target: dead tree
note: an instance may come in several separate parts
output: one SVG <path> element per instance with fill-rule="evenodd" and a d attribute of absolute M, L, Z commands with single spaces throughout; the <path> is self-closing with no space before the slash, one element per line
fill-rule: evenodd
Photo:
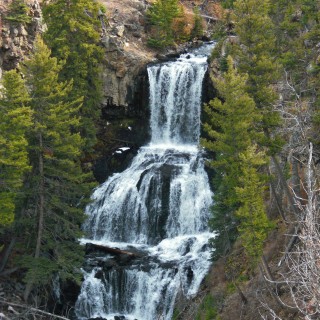
<path fill-rule="evenodd" d="M 298 240 L 291 250 L 287 252 L 285 259 L 287 266 L 287 271 L 281 273 L 282 280 L 278 281 L 268 281 L 272 283 L 280 284 L 288 289 L 291 300 L 290 304 L 284 302 L 279 298 L 283 305 L 293 309 L 294 308 L 298 310 L 305 320 L 312 320 L 319 319 L 320 315 L 320 220 L 320 192 L 318 183 L 312 160 L 313 152 L 313 146 L 311 142 L 309 145 L 309 155 L 307 165 L 306 163 L 305 190 L 306 198 L 302 198 L 295 194 L 296 204 L 300 211 L 300 215 L 299 219 L 296 223 L 299 227 L 296 234 L 291 236 L 298 238 Z M 269 308 L 269 313 L 275 316 L 275 312 Z M 280 317 L 274 317 L 274 319 L 280 319 Z"/>

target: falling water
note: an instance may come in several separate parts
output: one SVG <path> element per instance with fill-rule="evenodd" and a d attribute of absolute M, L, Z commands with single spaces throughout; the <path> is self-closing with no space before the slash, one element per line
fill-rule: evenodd
<path fill-rule="evenodd" d="M 76 314 L 79 319 L 90 319 L 99 317 L 104 319 L 171 320 L 174 304 L 177 295 L 192 297 L 197 291 L 210 265 L 210 254 L 207 242 L 212 236 L 207 227 L 212 196 L 203 162 L 202 154 L 198 149 L 200 130 L 200 115 L 202 82 L 207 68 L 206 55 L 213 46 L 207 45 L 198 52 L 183 55 L 175 61 L 149 66 L 148 73 L 150 86 L 151 130 L 151 143 L 141 148 L 130 166 L 124 172 L 115 174 L 94 191 L 92 203 L 87 208 L 88 217 L 84 228 L 89 237 L 82 242 L 99 244 L 135 253 L 134 258 L 114 257 L 110 255 L 97 255 L 88 259 L 81 291 L 76 304 Z"/>

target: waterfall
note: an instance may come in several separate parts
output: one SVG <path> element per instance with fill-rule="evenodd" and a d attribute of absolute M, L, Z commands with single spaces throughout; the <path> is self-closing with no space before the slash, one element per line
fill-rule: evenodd
<path fill-rule="evenodd" d="M 99 318 L 107 319 L 168 320 L 172 318 L 175 299 L 179 295 L 190 297 L 195 295 L 210 266 L 210 252 L 207 241 L 214 235 L 208 231 L 209 209 L 212 197 L 201 151 L 198 147 L 200 130 L 201 93 L 202 83 L 207 67 L 207 56 L 213 45 L 206 45 L 198 51 L 183 55 L 177 60 L 148 67 L 151 116 L 150 121 L 151 143 L 141 148 L 129 167 L 123 172 L 115 174 L 93 192 L 92 202 L 87 208 L 87 219 L 83 227 L 89 238 L 81 239 L 83 243 L 95 243 L 136 253 L 134 258 L 101 254 L 88 256 L 84 272 L 84 281 L 75 307 L 77 318 L 81 320 Z"/>

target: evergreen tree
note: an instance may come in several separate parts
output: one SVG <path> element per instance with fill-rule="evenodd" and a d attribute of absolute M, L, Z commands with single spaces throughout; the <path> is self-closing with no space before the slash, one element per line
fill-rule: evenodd
<path fill-rule="evenodd" d="M 61 82 L 57 79 L 64 65 L 58 62 L 56 58 L 49 57 L 51 53 L 40 37 L 35 40 L 33 56 L 25 64 L 24 72 L 27 86 L 31 99 L 30 103 L 33 113 L 33 129 L 29 136 L 29 155 L 32 168 L 32 175 L 28 181 L 25 192 L 28 197 L 26 202 L 25 215 L 21 216 L 17 224 L 24 232 L 24 236 L 29 235 L 29 239 L 26 250 L 29 255 L 25 257 L 23 264 L 29 269 L 26 278 L 28 282 L 25 295 L 27 299 L 33 284 L 50 284 L 55 273 L 62 279 L 79 279 L 79 271 L 82 261 L 83 253 L 76 241 L 81 235 L 80 226 L 84 218 L 84 205 L 92 186 L 86 182 L 88 175 L 82 173 L 80 160 L 81 152 L 84 142 L 79 132 L 81 122 L 78 115 L 82 98 L 70 102 L 70 93 L 72 89 L 72 82 Z M 34 257 L 29 256 L 33 251 Z"/>
<path fill-rule="evenodd" d="M 95 124 L 100 115 L 100 105 L 102 97 L 101 68 L 101 64 L 103 60 L 103 48 L 99 46 L 101 25 L 98 16 L 99 10 L 99 6 L 96 1 L 86 0 L 53 0 L 44 6 L 43 12 L 48 29 L 45 35 L 45 39 L 52 50 L 52 54 L 60 60 L 67 61 L 64 67 L 60 72 L 60 80 L 65 81 L 69 81 L 73 78 L 73 87 L 69 95 L 71 101 L 80 96 L 84 97 L 83 105 L 80 110 L 81 116 L 81 135 L 85 140 L 84 148 L 88 151 L 92 148 L 96 141 L 96 129 Z"/>
<path fill-rule="evenodd" d="M 203 36 L 204 31 L 203 28 L 203 23 L 202 19 L 200 15 L 200 12 L 198 7 L 195 7 L 193 11 L 194 15 L 194 22 L 193 28 L 191 32 L 191 38 L 195 38 Z"/>
<path fill-rule="evenodd" d="M 23 183 L 24 174 L 30 169 L 28 159 L 28 150 L 27 152 L 28 143 L 26 139 L 26 132 L 30 130 L 31 122 L 31 110 L 28 106 L 30 99 L 21 76 L 14 70 L 5 73 L 3 77 L 0 102 L 0 169 L 0 225 L 8 225 L 12 223 L 14 219 L 15 205 L 16 200 Z"/>
<path fill-rule="evenodd" d="M 219 96 L 205 106 L 205 111 L 208 116 L 208 122 L 204 124 L 204 129 L 209 139 L 201 141 L 204 146 L 215 153 L 215 158 L 208 163 L 215 169 L 214 200 L 210 225 L 212 229 L 219 233 L 211 242 L 214 248 L 213 257 L 215 259 L 224 254 L 230 249 L 233 241 L 240 235 L 244 247 L 248 255 L 255 261 L 261 256 L 263 244 L 272 225 L 265 214 L 263 198 L 263 177 L 258 171 L 259 167 L 267 163 L 265 153 L 257 152 L 255 142 L 261 140 L 262 133 L 259 125 L 262 116 L 254 101 L 247 92 L 247 84 L 249 79 L 247 75 L 239 74 L 234 67 L 232 58 L 228 56 L 227 61 L 228 68 L 222 79 L 214 79 Z"/>
<path fill-rule="evenodd" d="M 147 12 L 148 19 L 155 29 L 155 35 L 148 40 L 149 45 L 155 47 L 161 48 L 174 44 L 175 36 L 173 28 L 173 22 L 175 18 L 179 17 L 182 13 L 181 9 L 179 5 L 178 0 L 156 0 L 151 6 Z"/>
<path fill-rule="evenodd" d="M 277 46 L 286 77 L 284 81 L 290 84 L 291 88 L 288 94 L 284 97 L 287 106 L 294 110 L 300 104 L 300 108 L 314 114 L 313 141 L 320 146 L 318 135 L 320 120 L 320 101 L 319 97 L 320 81 L 320 64 L 319 53 L 317 49 L 320 38 L 320 9 L 318 1 L 304 0 L 297 0 L 289 1 L 279 0 L 273 6 L 273 18 L 277 27 Z"/>
<path fill-rule="evenodd" d="M 280 118 L 278 113 L 273 110 L 273 105 L 277 98 L 277 96 L 273 86 L 279 78 L 279 71 L 278 54 L 276 44 L 275 27 L 269 15 L 271 8 L 269 0 L 237 0 L 234 4 L 235 31 L 239 39 L 239 45 L 233 46 L 233 53 L 238 62 L 240 72 L 247 73 L 249 77 L 248 82 L 247 91 L 254 100 L 257 107 L 260 109 L 263 116 L 261 125 L 266 134 L 260 142 L 268 147 L 271 153 L 274 154 L 279 151 L 282 145 L 281 141 L 278 136 L 272 134 L 275 128 L 280 125 Z"/>
<path fill-rule="evenodd" d="M 29 14 L 29 8 L 25 2 L 24 0 L 14 0 L 10 3 L 8 12 L 6 16 L 5 15 L 5 20 L 9 20 L 10 22 L 17 23 L 30 23 L 31 21 L 31 17 L 27 14 Z"/>
<path fill-rule="evenodd" d="M 216 251 L 214 255 L 218 256 L 231 246 L 231 242 L 236 238 L 237 234 L 236 228 L 238 223 L 234 212 L 239 208 L 239 201 L 236 189 L 240 184 L 239 179 L 241 175 L 241 170 L 242 160 L 240 156 L 253 142 L 262 135 L 257 130 L 257 123 L 261 120 L 261 116 L 259 112 L 256 108 L 253 100 L 246 91 L 248 76 L 239 74 L 234 67 L 232 58 L 228 56 L 227 60 L 228 66 L 228 70 L 224 75 L 223 79 L 214 79 L 215 85 L 218 91 L 220 98 L 216 98 L 205 106 L 205 112 L 208 120 L 204 125 L 204 129 L 209 138 L 201 140 L 204 146 L 215 153 L 215 158 L 208 163 L 214 168 L 216 177 L 214 202 L 213 209 L 213 216 L 210 223 L 212 228 L 218 231 L 219 235 L 213 240 L 213 245 Z"/>
<path fill-rule="evenodd" d="M 257 147 L 254 145 L 250 145 L 244 153 L 240 154 L 241 166 L 241 175 L 239 178 L 239 187 L 236 187 L 236 193 L 238 197 L 240 206 L 235 213 L 239 220 L 239 224 L 238 228 L 242 242 L 247 254 L 251 259 L 253 266 L 263 254 L 263 246 L 269 231 L 274 227 L 273 223 L 269 221 L 265 211 L 263 194 L 265 188 L 261 176 L 258 172 L 259 167 L 266 164 L 266 155 L 262 152 L 257 152 Z"/>

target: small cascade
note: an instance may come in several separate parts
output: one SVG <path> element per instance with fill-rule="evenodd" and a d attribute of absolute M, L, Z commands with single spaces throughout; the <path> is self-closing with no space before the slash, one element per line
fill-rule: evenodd
<path fill-rule="evenodd" d="M 207 241 L 214 235 L 208 231 L 209 209 L 212 203 L 212 197 L 201 151 L 198 149 L 200 130 L 201 91 L 203 78 L 207 69 L 207 57 L 213 45 L 203 46 L 200 51 L 183 55 L 175 61 L 155 65 L 148 68 L 150 86 L 151 130 L 151 143 L 141 148 L 129 167 L 124 172 L 115 174 L 93 192 L 93 201 L 87 208 L 88 219 L 83 226 L 89 238 L 82 239 L 82 243 L 92 243 L 133 252 L 134 256 L 127 257 L 98 253 L 88 257 L 84 273 L 84 281 L 76 305 L 76 316 L 80 320 L 99 318 L 107 319 L 168 320 L 172 318 L 174 303 L 177 295 L 192 297 L 197 291 L 210 266 L 210 252 Z"/>

